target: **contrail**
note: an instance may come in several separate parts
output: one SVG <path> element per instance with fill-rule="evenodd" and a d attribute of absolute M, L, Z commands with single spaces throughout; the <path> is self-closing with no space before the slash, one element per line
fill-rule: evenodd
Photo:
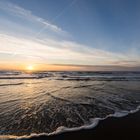
<path fill-rule="evenodd" d="M 51 20 L 50 23 L 52 23 L 61 17 L 71 6 L 75 4 L 78 0 L 73 0 L 72 2 L 61 11 L 60 12 L 60 13 Z M 39 32 L 36 32 L 38 33 L 34 36 L 36 37 L 40 35 L 43 31 L 46 31 L 44 30 L 48 27 L 47 26 L 46 24 L 44 27 L 39 30 Z"/>
<path fill-rule="evenodd" d="M 60 18 L 66 11 L 67 10 L 73 5 L 77 2 L 77 0 L 73 0 L 70 4 L 61 11 L 56 17 L 52 19 L 52 22 L 56 21 L 56 19 Z"/>

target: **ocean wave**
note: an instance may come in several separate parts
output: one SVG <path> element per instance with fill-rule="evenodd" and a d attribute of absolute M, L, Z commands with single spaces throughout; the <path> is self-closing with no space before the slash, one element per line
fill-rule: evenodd
<path fill-rule="evenodd" d="M 10 84 L 0 84 L 0 86 L 12 86 L 21 85 L 25 83 L 10 83 L 12 84 L 8 83 Z"/>
<path fill-rule="evenodd" d="M 140 109 L 140 104 L 136 109 L 128 111 L 123 110 L 123 111 L 116 112 L 112 114 L 110 114 L 103 118 L 92 118 L 90 119 L 90 123 L 79 127 L 68 128 L 64 126 L 61 126 L 57 128 L 54 132 L 48 133 L 41 133 L 39 134 L 33 133 L 29 135 L 18 136 L 14 135 L 0 135 L 0 140 L 14 140 L 14 139 L 16 140 L 29 139 L 34 137 L 47 136 L 57 135 L 65 132 L 78 131 L 84 129 L 91 129 L 95 128 L 96 129 L 95 127 L 99 124 L 99 122 L 108 118 L 113 117 L 118 118 L 126 116 L 130 114 L 132 114 L 138 112 Z"/>
<path fill-rule="evenodd" d="M 76 81 L 140 81 L 140 77 L 128 76 L 123 76 L 125 77 L 119 76 L 93 76 L 95 77 L 89 76 L 77 76 L 75 77 L 69 76 L 65 77 L 61 77 L 63 78 L 59 77 L 55 79 L 57 80 L 61 80 Z"/>
<path fill-rule="evenodd" d="M 51 80 L 58 80 L 79 81 L 130 81 L 128 80 L 136 81 L 140 81 L 140 72 L 99 72 L 101 71 L 97 72 L 35 72 L 31 73 L 11 71 L 0 71 L 0 79 L 36 79 L 47 78 Z"/>
<path fill-rule="evenodd" d="M 4 76 L 2 77 L 1 75 L 0 79 L 40 79 L 45 77 L 32 76 L 23 76 L 25 77 L 19 76 L 15 76 L 17 77 L 12 76 L 10 77 Z"/>
<path fill-rule="evenodd" d="M 56 77 L 42 76 L 44 75 L 40 76 L 34 75 L 36 76 L 9 76 L 11 77 L 7 76 L 0 76 L 1 81 L 2 79 L 6 79 L 10 80 L 11 78 L 11 80 L 18 79 L 39 79 L 48 78 L 48 80 L 58 80 L 62 81 L 60 80 L 69 81 L 140 81 L 140 77 L 96 77 L 98 76 L 94 77 L 66 77 L 68 78 L 60 77 Z"/>

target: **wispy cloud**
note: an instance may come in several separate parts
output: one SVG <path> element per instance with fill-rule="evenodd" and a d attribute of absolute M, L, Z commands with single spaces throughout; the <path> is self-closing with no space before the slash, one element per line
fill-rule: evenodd
<path fill-rule="evenodd" d="M 67 33 L 61 29 L 61 28 L 56 25 L 53 24 L 48 21 L 33 14 L 32 13 L 32 12 L 21 7 L 12 3 L 5 1 L 0 1 L 0 9 L 5 11 L 9 13 L 14 15 L 15 16 L 22 17 L 20 18 L 25 18 L 27 20 L 40 23 L 40 25 L 41 23 L 43 28 L 40 28 L 40 29 L 37 34 L 39 34 L 40 31 L 44 28 L 46 28 L 58 33 Z"/>
<path fill-rule="evenodd" d="M 6 53 L 11 54 L 11 56 L 17 55 L 17 60 L 20 54 L 23 58 L 21 59 L 20 57 L 19 61 L 24 62 L 25 62 L 24 58 L 28 58 L 31 62 L 33 57 L 37 62 L 51 64 L 66 64 L 85 65 L 123 65 L 127 65 L 132 64 L 130 65 L 135 65 L 139 63 L 139 60 L 134 60 L 128 56 L 124 56 L 123 54 L 113 53 L 97 49 L 90 48 L 90 47 L 79 44 L 75 42 L 65 41 L 49 40 L 43 41 L 33 40 L 17 37 L 15 37 L 3 34 L 0 34 L 0 43 L 1 41 L 0 48 L 0 53 Z"/>

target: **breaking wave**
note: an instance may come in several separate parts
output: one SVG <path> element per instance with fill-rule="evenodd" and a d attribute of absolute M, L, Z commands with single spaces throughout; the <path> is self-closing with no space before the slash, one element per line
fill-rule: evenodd
<path fill-rule="evenodd" d="M 87 125 L 80 126 L 82 127 L 69 128 L 62 126 L 58 127 L 54 132 L 50 133 L 41 133 L 39 134 L 33 133 L 29 135 L 18 136 L 10 135 L 2 135 L 1 134 L 0 139 L 4 140 L 8 140 L 12 139 L 13 140 L 13 139 L 20 140 L 25 139 L 23 140 L 28 139 L 35 137 L 46 136 L 50 136 L 60 134 L 65 132 L 69 132 L 78 131 L 84 129 L 92 129 L 96 127 L 101 120 L 104 120 L 110 117 L 115 117 L 117 118 L 127 116 L 127 115 L 135 113 L 139 111 L 140 110 L 140 106 L 139 106 L 134 110 L 129 111 L 115 112 L 114 114 L 110 114 L 108 115 L 104 118 L 91 118 L 90 121 L 91 124 Z"/>

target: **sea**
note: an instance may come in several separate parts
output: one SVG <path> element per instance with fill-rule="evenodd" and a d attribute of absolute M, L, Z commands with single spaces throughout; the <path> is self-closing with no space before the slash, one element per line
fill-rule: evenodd
<path fill-rule="evenodd" d="M 140 72 L 128 71 L 98 71 L 94 72 L 72 71 L 67 72 L 61 71 L 49 71 L 33 72 L 11 71 L 0 71 L 0 138 L 22 138 L 31 137 L 35 135 L 53 135 L 64 132 L 69 131 L 76 131 L 82 129 L 88 129 L 92 128 L 96 126 L 100 120 L 103 120 L 109 117 L 122 117 L 130 113 L 134 113 L 140 109 Z"/>

